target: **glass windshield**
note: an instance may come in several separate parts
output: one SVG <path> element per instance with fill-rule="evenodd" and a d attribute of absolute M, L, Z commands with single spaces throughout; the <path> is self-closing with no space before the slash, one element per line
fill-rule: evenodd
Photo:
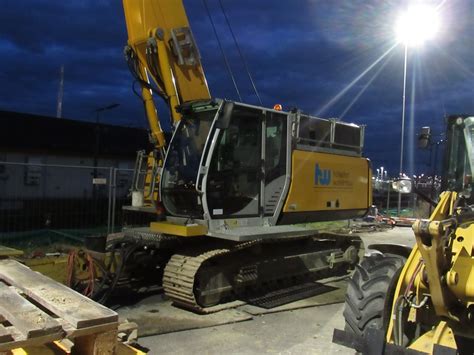
<path fill-rule="evenodd" d="M 470 117 L 462 121 L 453 123 L 449 130 L 448 140 L 449 144 L 448 151 L 448 166 L 446 179 L 447 181 L 447 189 L 460 192 L 472 189 L 472 171 L 474 163 L 473 151 L 474 133 L 474 118 Z"/>
<path fill-rule="evenodd" d="M 177 216 L 183 216 L 197 218 L 201 218 L 203 213 L 201 203 L 195 185 L 199 168 L 199 164 L 210 129 L 213 120 L 217 110 L 215 109 L 205 111 L 192 113 L 183 118 L 177 128 L 169 147 L 163 171 L 161 186 L 161 196 L 164 206 L 168 213 Z"/>
<path fill-rule="evenodd" d="M 466 155 L 467 163 L 469 166 L 469 173 L 472 173 L 474 166 L 474 117 L 470 117 L 464 120 L 465 124 L 464 133 L 466 145 Z"/>

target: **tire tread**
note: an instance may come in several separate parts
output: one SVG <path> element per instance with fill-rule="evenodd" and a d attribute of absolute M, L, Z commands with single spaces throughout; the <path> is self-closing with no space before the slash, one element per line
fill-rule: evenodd
<path fill-rule="evenodd" d="M 398 271 L 403 267 L 406 259 L 400 256 L 389 254 L 384 255 L 379 253 L 365 257 L 362 261 L 356 268 L 354 273 L 348 284 L 343 315 L 346 323 L 345 330 L 353 333 L 358 336 L 365 336 L 367 328 L 373 328 L 382 329 L 384 322 L 383 318 L 386 299 L 394 277 L 398 275 Z"/>

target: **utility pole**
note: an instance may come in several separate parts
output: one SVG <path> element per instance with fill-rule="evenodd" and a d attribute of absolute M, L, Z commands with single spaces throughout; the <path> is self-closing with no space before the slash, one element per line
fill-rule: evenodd
<path fill-rule="evenodd" d="M 57 99 L 57 109 L 56 116 L 57 118 L 61 118 L 62 116 L 62 103 L 63 99 L 64 79 L 64 65 L 61 65 L 60 70 L 60 78 L 58 94 Z"/>

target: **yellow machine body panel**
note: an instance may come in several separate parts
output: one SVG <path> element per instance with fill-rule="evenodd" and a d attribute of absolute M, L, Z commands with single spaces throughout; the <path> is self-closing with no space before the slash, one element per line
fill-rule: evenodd
<path fill-rule="evenodd" d="M 201 236 L 205 235 L 208 231 L 207 227 L 203 225 L 196 224 L 188 225 L 181 225 L 173 223 L 167 222 L 152 222 L 150 225 L 150 229 L 152 232 L 168 234 L 177 236 L 186 237 L 190 237 Z"/>
<path fill-rule="evenodd" d="M 458 226 L 455 233 L 455 238 L 452 244 L 453 253 L 452 268 L 447 274 L 447 279 L 448 285 L 453 294 L 459 299 L 462 300 L 471 308 L 474 304 L 474 253 L 473 249 L 474 243 L 474 224 L 469 224 Z"/>
<path fill-rule="evenodd" d="M 300 213 L 325 212 L 320 215 L 325 219 L 341 219 L 341 214 L 348 213 L 352 214 L 359 209 L 361 214 L 365 213 L 372 203 L 371 178 L 370 162 L 365 158 L 306 151 L 294 150 L 292 154 L 292 164 L 291 183 L 286 201 L 282 212 L 287 214 Z"/>
<path fill-rule="evenodd" d="M 414 343 L 409 346 L 409 349 L 415 350 L 423 353 L 430 354 L 434 353 L 434 346 L 435 344 L 443 346 L 450 349 L 456 349 L 456 344 L 454 336 L 452 329 L 448 327 L 447 322 L 441 321 L 438 325 L 431 330 L 416 339 Z"/>

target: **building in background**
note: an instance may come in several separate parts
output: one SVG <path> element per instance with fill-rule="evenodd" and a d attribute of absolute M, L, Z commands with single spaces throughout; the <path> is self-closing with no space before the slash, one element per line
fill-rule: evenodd
<path fill-rule="evenodd" d="M 73 228 L 106 226 L 110 229 L 112 214 L 118 217 L 121 212 L 121 204 L 127 204 L 137 150 L 150 149 L 147 131 L 142 129 L 55 118 L 21 113 L 0 111 L 0 232 L 14 232 L 27 230 Z M 110 206 L 113 198 L 114 205 Z"/>
<path fill-rule="evenodd" d="M 22 196 L 39 197 L 86 197 L 92 194 L 94 170 L 85 167 L 113 167 L 121 169 L 133 169 L 136 151 L 149 148 L 147 131 L 143 129 L 125 127 L 64 119 L 12 112 L 0 111 L 0 197 L 6 198 L 12 193 L 23 190 Z M 69 169 L 48 168 L 49 165 L 55 166 L 60 165 L 77 167 L 76 174 L 71 175 Z M 95 177 L 101 179 L 108 179 L 105 169 L 95 169 Z M 15 165 L 3 164 L 1 162 L 26 164 L 23 169 L 11 168 Z M 121 181 L 118 185 L 125 185 L 126 181 Z M 80 167 L 84 167 L 82 173 Z"/>

